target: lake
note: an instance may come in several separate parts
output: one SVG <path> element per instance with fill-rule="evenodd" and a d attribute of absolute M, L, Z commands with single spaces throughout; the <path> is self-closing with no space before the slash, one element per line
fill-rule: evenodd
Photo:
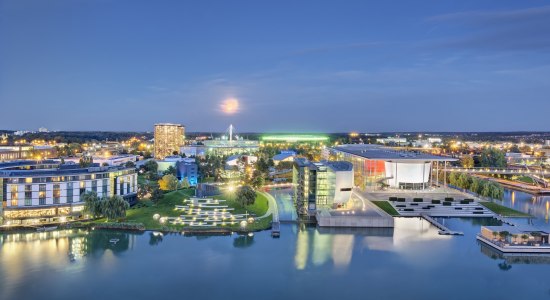
<path fill-rule="evenodd" d="M 319 299 L 550 299 L 550 260 L 545 257 L 503 257 L 476 241 L 475 237 L 481 225 L 496 225 L 497 220 L 464 218 L 442 220 L 451 229 L 465 232 L 464 236 L 439 236 L 436 228 L 419 218 L 396 218 L 395 229 L 349 230 L 322 230 L 301 225 L 282 224 L 280 239 L 272 239 L 269 232 L 259 232 L 251 236 L 188 236 L 176 235 L 156 236 L 151 232 L 138 234 L 110 231 L 63 230 L 44 233 L 21 233 L 0 235 L 0 299 L 284 299 L 310 298 Z M 534 224 L 548 227 L 548 198 L 533 199 L 526 193 L 506 191 L 505 205 L 537 215 Z M 113 238 L 119 240 L 115 245 L 109 241 Z M 74 253 L 74 262 L 69 257 L 69 253 Z"/>

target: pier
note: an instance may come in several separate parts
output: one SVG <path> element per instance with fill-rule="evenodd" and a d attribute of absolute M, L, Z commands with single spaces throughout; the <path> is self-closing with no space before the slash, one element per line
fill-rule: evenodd
<path fill-rule="evenodd" d="M 441 235 L 464 235 L 464 233 L 462 232 L 457 231 L 453 231 L 448 228 L 431 217 L 427 215 L 423 214 L 422 213 L 421 218 L 422 218 L 441 230 L 438 233 Z"/>

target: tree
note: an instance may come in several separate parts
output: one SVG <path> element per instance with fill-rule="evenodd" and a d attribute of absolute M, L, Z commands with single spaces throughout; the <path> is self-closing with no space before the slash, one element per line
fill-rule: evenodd
<path fill-rule="evenodd" d="M 181 182 L 180 185 L 181 188 L 186 189 L 190 187 L 190 185 L 189 181 L 187 177 L 184 177 Z"/>
<path fill-rule="evenodd" d="M 468 155 L 463 155 L 460 160 L 462 167 L 467 168 L 473 168 L 474 166 L 474 160 L 472 156 Z"/>
<path fill-rule="evenodd" d="M 464 189 L 468 189 L 470 186 L 470 177 L 469 175 L 465 173 L 461 173 L 456 180 L 456 185 Z"/>
<path fill-rule="evenodd" d="M 164 175 L 158 182 L 161 190 L 170 191 L 176 190 L 178 186 L 178 181 L 176 177 L 174 175 L 168 174 L 169 175 Z"/>
<path fill-rule="evenodd" d="M 81 199 L 84 203 L 84 212 L 90 215 L 94 218 L 98 217 L 102 214 L 101 205 L 101 201 L 96 192 L 91 191 L 84 193 L 81 197 Z"/>
<path fill-rule="evenodd" d="M 158 170 L 158 164 L 157 162 L 153 160 L 149 160 L 143 165 L 145 169 L 146 172 L 155 172 L 155 174 Z"/>
<path fill-rule="evenodd" d="M 495 148 L 487 148 L 482 151 L 481 156 L 480 163 L 481 167 L 494 168 L 504 168 L 508 165 L 507 164 L 504 152 Z"/>
<path fill-rule="evenodd" d="M 476 177 L 472 177 L 470 187 L 469 189 L 474 193 L 479 194 L 480 186 L 480 179 Z"/>
<path fill-rule="evenodd" d="M 177 171 L 175 167 L 171 165 L 171 166 L 168 167 L 163 173 L 164 175 L 168 175 L 170 174 L 174 176 L 178 175 L 177 174 Z"/>
<path fill-rule="evenodd" d="M 129 203 L 122 198 L 122 197 L 118 195 L 114 195 L 114 196 L 102 199 L 101 204 L 102 215 L 103 215 L 109 220 L 115 220 L 126 216 L 126 211 L 129 207 Z"/>
<path fill-rule="evenodd" d="M 127 163 L 126 161 L 125 167 L 130 168 L 135 168 L 135 163 L 132 161 L 128 161 Z"/>
<path fill-rule="evenodd" d="M 247 185 L 244 185 L 239 188 L 237 192 L 237 201 L 243 206 L 245 206 L 254 204 L 256 196 L 256 193 L 252 187 Z"/>
<path fill-rule="evenodd" d="M 163 199 L 164 195 L 158 184 L 155 183 L 150 186 L 150 198 L 152 202 L 157 203 L 161 200 Z"/>
<path fill-rule="evenodd" d="M 449 184 L 453 185 L 457 185 L 457 181 L 459 174 L 455 173 L 456 172 L 451 172 L 449 175 Z"/>
<path fill-rule="evenodd" d="M 83 156 L 79 161 L 79 166 L 82 168 L 88 168 L 93 162 L 93 158 L 88 156 Z"/>
<path fill-rule="evenodd" d="M 264 185 L 265 181 L 263 174 L 259 170 L 255 170 L 252 175 L 252 178 L 250 182 L 252 187 L 257 189 L 258 188 L 262 187 Z"/>

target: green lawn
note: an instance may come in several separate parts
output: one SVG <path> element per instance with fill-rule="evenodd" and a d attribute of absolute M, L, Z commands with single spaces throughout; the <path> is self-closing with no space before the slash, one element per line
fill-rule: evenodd
<path fill-rule="evenodd" d="M 530 177 L 524 176 L 519 176 L 514 180 L 524 183 L 531 184 L 535 184 L 534 180 Z"/>
<path fill-rule="evenodd" d="M 479 203 L 495 213 L 506 217 L 530 217 L 530 215 L 510 208 L 491 202 L 482 202 L 480 201 Z"/>
<path fill-rule="evenodd" d="M 157 221 L 153 220 L 153 215 L 157 213 L 163 216 L 175 217 L 180 215 L 182 213 L 175 210 L 174 211 L 175 205 L 182 205 L 184 199 L 187 199 L 194 194 L 194 189 L 187 189 L 167 193 L 159 203 L 153 204 L 149 199 L 137 201 L 139 202 L 127 211 L 126 222 L 135 222 L 142 223 L 148 229 L 159 229 L 163 226 Z"/>
<path fill-rule="evenodd" d="M 194 189 L 186 189 L 167 193 L 159 203 L 154 204 L 149 200 L 141 200 L 134 206 L 127 211 L 126 222 L 132 222 L 141 223 L 149 230 L 160 230 L 166 228 L 180 230 L 189 227 L 182 225 L 162 225 L 153 219 L 153 215 L 157 213 L 163 217 L 176 217 L 181 215 L 181 211 L 175 210 L 175 205 L 184 205 L 183 200 L 187 199 L 194 195 Z M 266 197 L 258 193 L 255 203 L 245 208 L 235 201 L 235 196 L 225 195 L 216 196 L 213 198 L 227 200 L 224 204 L 231 208 L 234 208 L 233 214 L 249 213 L 254 214 L 258 217 L 262 216 L 268 211 L 268 201 Z M 270 216 L 261 219 L 252 224 L 248 225 L 247 230 L 259 230 L 269 228 L 272 218 Z M 239 229 L 239 225 L 219 227 L 236 230 Z M 192 228 L 201 229 L 196 227 Z"/>
<path fill-rule="evenodd" d="M 398 216 L 400 215 L 391 204 L 387 201 L 371 201 L 372 203 L 376 205 L 387 213 L 392 216 Z"/>

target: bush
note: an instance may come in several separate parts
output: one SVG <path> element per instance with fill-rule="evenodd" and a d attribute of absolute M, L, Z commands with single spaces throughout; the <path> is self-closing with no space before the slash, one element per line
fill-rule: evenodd
<path fill-rule="evenodd" d="M 404 198 L 397 198 L 397 201 L 400 202 L 404 202 L 407 200 Z"/>
<path fill-rule="evenodd" d="M 423 198 L 415 198 L 414 197 L 413 202 L 423 202 Z"/>
<path fill-rule="evenodd" d="M 397 197 L 389 197 L 389 201 L 397 201 Z"/>
<path fill-rule="evenodd" d="M 120 223 L 110 222 L 107 222 L 103 223 L 98 223 L 93 225 L 95 228 L 100 229 L 116 229 L 135 230 L 145 230 L 145 226 L 141 223 Z"/>
<path fill-rule="evenodd" d="M 444 203 L 443 201 L 443 206 L 451 206 L 452 204 L 453 203 L 449 201 L 445 201 Z"/>
<path fill-rule="evenodd" d="M 441 200 L 432 200 L 431 203 L 434 204 L 440 204 L 441 202 Z"/>

